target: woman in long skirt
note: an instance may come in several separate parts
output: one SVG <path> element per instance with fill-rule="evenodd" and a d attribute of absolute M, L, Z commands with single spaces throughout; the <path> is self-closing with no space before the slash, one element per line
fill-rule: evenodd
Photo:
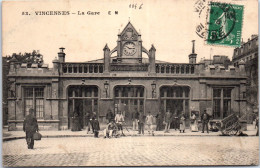
<path fill-rule="evenodd" d="M 180 133 L 183 132 L 184 134 L 185 128 L 185 118 L 183 114 L 180 119 Z"/>
<path fill-rule="evenodd" d="M 193 113 L 192 114 L 191 119 L 191 123 L 190 128 L 192 132 L 198 132 L 198 124 L 196 115 Z"/>

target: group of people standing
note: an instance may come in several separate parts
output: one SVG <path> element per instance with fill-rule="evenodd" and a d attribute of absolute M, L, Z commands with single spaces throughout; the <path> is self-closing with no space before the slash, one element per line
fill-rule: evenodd
<path fill-rule="evenodd" d="M 108 120 L 108 124 L 104 132 L 104 136 L 109 138 L 115 136 L 116 138 L 121 130 L 121 135 L 124 135 L 123 130 L 124 116 L 120 110 L 115 116 L 110 109 L 106 115 L 106 119 Z M 179 123 L 179 128 L 177 126 L 177 121 L 179 117 L 175 114 L 177 113 L 171 114 L 168 110 L 164 116 L 159 112 L 156 116 L 156 131 L 159 131 L 161 125 L 165 124 L 165 133 L 169 132 L 170 126 L 173 121 L 174 123 L 174 128 L 179 130 L 179 131 L 184 133 L 185 129 L 185 122 L 186 118 L 185 118 L 184 114 L 181 115 Z M 133 131 L 136 131 L 138 128 L 138 134 L 144 134 L 144 127 L 146 123 L 147 125 L 148 133 L 154 135 L 153 124 L 153 120 L 154 116 L 149 111 L 146 117 L 143 112 L 139 113 L 136 109 L 132 115 Z M 34 145 L 34 140 L 33 135 L 39 131 L 38 126 L 37 120 L 34 115 L 34 110 L 30 109 L 28 114 L 25 118 L 23 125 L 23 129 L 26 133 L 26 141 L 29 149 L 33 149 Z M 92 133 L 94 133 L 94 137 L 97 138 L 100 130 L 99 122 L 95 112 L 86 114 L 86 118 L 87 134 L 92 128 Z M 210 117 L 206 112 L 206 109 L 201 116 L 202 128 L 202 133 L 204 133 L 204 128 L 209 132 L 208 128 L 208 124 Z M 192 112 L 190 127 L 191 131 L 198 131 L 198 125 L 197 116 Z M 78 117 L 76 114 L 74 117 Z"/>
<path fill-rule="evenodd" d="M 165 133 L 169 133 L 169 131 L 170 127 L 171 127 L 176 130 L 179 130 L 181 134 L 185 132 L 186 118 L 184 114 L 182 112 L 180 116 L 179 117 L 175 111 L 173 114 L 168 110 L 164 116 L 160 111 L 156 116 L 156 131 L 160 131 L 161 130 L 163 125 L 165 125 L 164 127 L 164 131 Z M 191 114 L 190 123 L 190 130 L 193 132 L 197 132 L 199 131 L 198 126 L 198 116 L 194 113 Z M 202 125 L 202 133 L 204 133 L 204 129 L 206 128 L 208 134 L 208 125 L 210 117 L 209 114 L 208 115 L 205 109 L 204 111 L 200 117 Z"/>
<path fill-rule="evenodd" d="M 146 122 L 148 129 L 148 133 L 154 135 L 154 132 L 152 127 L 153 121 L 153 117 L 149 111 L 147 116 L 145 116 L 143 112 L 141 112 L 139 113 L 136 109 L 135 112 L 132 113 L 133 130 L 133 131 L 137 131 L 138 129 L 138 134 L 144 134 L 144 130 L 145 124 Z"/>
<path fill-rule="evenodd" d="M 181 114 L 180 118 L 176 113 L 171 114 L 169 110 L 165 113 L 163 120 L 164 118 L 163 123 L 165 126 L 164 132 L 167 133 L 169 133 L 169 128 L 170 130 L 171 125 L 173 125 L 173 127 L 175 130 L 179 129 L 180 133 L 183 132 L 184 134 L 185 130 L 185 119 L 186 119 L 184 115 L 185 114 Z M 162 114 L 159 111 L 159 114 L 157 116 L 157 120 L 162 119 L 162 118 L 158 116 Z M 160 126 L 158 125 L 157 127 L 159 131 Z M 157 123 L 159 124 L 160 123 L 161 125 L 161 122 L 158 121 Z"/>

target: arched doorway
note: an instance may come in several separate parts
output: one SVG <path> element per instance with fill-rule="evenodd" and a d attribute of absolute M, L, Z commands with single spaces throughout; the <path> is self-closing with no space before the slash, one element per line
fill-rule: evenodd
<path fill-rule="evenodd" d="M 186 86 L 162 86 L 160 89 L 160 104 L 161 108 L 160 108 L 164 113 L 169 110 L 172 114 L 176 113 L 176 114 L 179 119 L 181 115 L 184 114 L 186 119 L 188 119 L 190 116 L 189 108 L 190 92 L 190 87 Z M 171 128 L 173 128 L 173 122 L 171 125 Z"/>
<path fill-rule="evenodd" d="M 134 86 L 132 85 L 126 86 L 122 85 L 124 86 L 116 86 L 114 89 L 114 94 L 115 96 L 114 101 L 115 113 L 119 112 L 117 111 L 122 111 L 125 118 L 125 121 L 127 125 L 131 125 L 132 123 L 132 113 L 136 110 L 139 112 L 144 112 L 144 87 L 142 86 Z"/>
<path fill-rule="evenodd" d="M 85 126 L 85 117 L 87 113 L 91 113 L 95 112 L 97 115 L 98 117 L 98 100 L 99 96 L 98 92 L 98 88 L 99 87 L 95 86 L 78 85 L 68 86 L 68 112 L 69 122 L 68 126 L 70 129 L 71 123 L 71 119 L 74 115 L 74 113 L 77 113 L 79 117 L 80 120 L 79 120 L 81 128 L 82 130 Z"/>

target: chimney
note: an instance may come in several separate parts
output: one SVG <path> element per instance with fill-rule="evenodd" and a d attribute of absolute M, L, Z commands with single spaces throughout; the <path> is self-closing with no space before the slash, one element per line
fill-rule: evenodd
<path fill-rule="evenodd" d="M 154 75 L 156 71 L 155 70 L 155 54 L 156 50 L 154 46 L 155 45 L 152 45 L 149 51 L 149 73 L 154 73 Z"/>
<path fill-rule="evenodd" d="M 195 64 L 196 62 L 197 54 L 195 52 L 195 40 L 192 40 L 192 52 L 189 56 L 189 63 L 191 64 Z"/>
<path fill-rule="evenodd" d="M 251 34 L 251 40 L 259 36 L 257 34 L 253 34 L 252 36 Z"/>
<path fill-rule="evenodd" d="M 104 52 L 104 73 L 109 73 L 110 69 L 109 70 L 110 66 L 110 50 L 107 44 L 106 44 L 103 50 Z"/>
<path fill-rule="evenodd" d="M 243 45 L 244 44 L 243 39 L 242 37 L 241 41 L 241 45 Z"/>
<path fill-rule="evenodd" d="M 59 62 L 65 62 L 65 57 L 66 53 L 65 55 L 64 50 L 66 48 L 61 47 L 60 49 L 59 47 L 60 51 L 58 54 L 58 58 Z"/>

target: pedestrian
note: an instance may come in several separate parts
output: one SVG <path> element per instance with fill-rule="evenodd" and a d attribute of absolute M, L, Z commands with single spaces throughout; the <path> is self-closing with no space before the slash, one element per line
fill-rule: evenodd
<path fill-rule="evenodd" d="M 106 113 L 106 118 L 108 121 L 109 124 L 113 119 L 114 121 L 114 117 L 115 117 L 111 109 L 109 109 L 107 115 Z"/>
<path fill-rule="evenodd" d="M 149 111 L 147 116 L 146 117 L 146 122 L 148 129 L 148 131 L 149 135 L 151 131 L 152 135 L 154 135 L 154 132 L 152 127 L 153 125 L 152 126 L 153 122 L 153 116 L 152 116 L 150 111 Z"/>
<path fill-rule="evenodd" d="M 91 116 L 90 112 L 87 112 L 85 117 L 86 119 L 87 135 L 89 132 L 91 127 L 91 123 L 90 118 L 91 120 Z"/>
<path fill-rule="evenodd" d="M 172 116 L 173 127 L 175 130 L 179 129 L 178 122 L 178 117 L 176 112 L 174 112 Z"/>
<path fill-rule="evenodd" d="M 115 121 L 119 132 L 121 129 L 121 133 L 124 137 L 125 136 L 123 132 L 123 128 L 124 116 L 123 116 L 121 111 L 120 111 L 116 114 L 115 119 Z"/>
<path fill-rule="evenodd" d="M 91 114 L 90 124 L 91 122 L 92 133 L 94 133 L 93 124 L 93 122 L 96 118 L 96 114 L 97 113 L 93 112 Z"/>
<path fill-rule="evenodd" d="M 209 116 L 206 111 L 205 109 L 204 112 L 201 116 L 202 126 L 202 133 L 204 133 L 204 129 L 206 126 L 207 132 L 208 133 L 209 133 L 208 128 Z"/>
<path fill-rule="evenodd" d="M 256 118 L 256 122 L 255 126 L 257 129 L 256 136 L 259 136 L 259 117 L 257 116 Z"/>
<path fill-rule="evenodd" d="M 135 110 L 132 114 L 133 130 L 134 131 L 136 131 L 138 129 L 138 125 L 139 113 L 136 108 Z"/>
<path fill-rule="evenodd" d="M 139 116 L 138 123 L 138 130 L 139 130 L 138 134 L 142 134 L 141 133 L 144 135 L 144 129 L 145 117 L 142 111 Z"/>
<path fill-rule="evenodd" d="M 97 138 L 98 138 L 100 127 L 99 125 L 99 121 L 95 118 L 93 121 L 93 127 L 94 137 Z"/>
<path fill-rule="evenodd" d="M 183 113 L 180 119 L 180 130 L 179 128 L 181 134 L 182 131 L 184 134 L 185 130 L 185 117 Z"/>
<path fill-rule="evenodd" d="M 165 133 L 169 133 L 170 126 L 171 120 L 171 114 L 169 110 L 168 110 L 165 115 L 164 121 L 165 123 L 165 132 L 164 130 Z"/>
<path fill-rule="evenodd" d="M 198 125 L 197 118 L 194 112 L 193 112 L 191 117 L 191 121 L 190 130 L 193 132 L 198 132 Z"/>
<path fill-rule="evenodd" d="M 110 138 L 114 136 L 117 137 L 117 127 L 114 120 L 111 120 L 110 123 L 109 122 L 107 126 L 104 130 L 104 138 Z"/>
<path fill-rule="evenodd" d="M 23 125 L 23 130 L 26 134 L 26 140 L 28 148 L 29 149 L 33 149 L 34 147 L 34 140 L 33 136 L 36 131 L 38 132 L 39 131 L 38 126 L 37 120 L 34 115 L 34 111 L 33 109 L 29 109 L 29 113 L 25 118 Z"/>
<path fill-rule="evenodd" d="M 161 112 L 159 111 L 157 115 L 156 116 L 156 131 L 160 131 L 162 126 L 163 120 L 163 116 Z"/>
<path fill-rule="evenodd" d="M 255 129 L 258 128 L 259 118 L 259 116 L 256 116 L 255 121 Z"/>
<path fill-rule="evenodd" d="M 71 131 L 81 131 L 80 121 L 79 120 L 79 116 L 77 112 L 75 110 L 73 118 L 73 122 L 72 125 L 73 123 Z"/>

